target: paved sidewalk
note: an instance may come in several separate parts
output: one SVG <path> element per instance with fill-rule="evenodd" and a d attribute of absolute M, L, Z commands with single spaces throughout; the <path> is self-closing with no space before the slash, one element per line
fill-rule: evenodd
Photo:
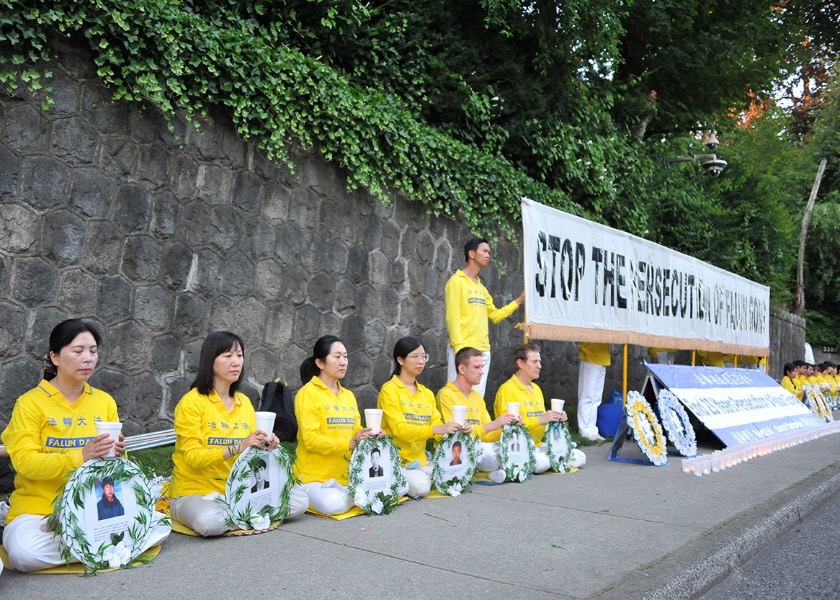
<path fill-rule="evenodd" d="M 336 598 L 340 597 L 439 598 L 691 598 L 726 574 L 727 570 L 840 488 L 840 434 L 835 434 L 704 477 L 683 474 L 678 456 L 663 468 L 606 461 L 607 445 L 586 448 L 589 463 L 577 473 L 568 475 L 541 474 L 522 484 L 474 486 L 473 491 L 458 498 L 407 501 L 390 515 L 334 521 L 306 515 L 264 535 L 206 540 L 173 534 L 152 565 L 85 578 L 69 575 L 23 575 L 6 571 L 0 577 L 0 598 L 86 598 L 102 595 L 112 598 Z M 628 442 L 621 456 L 634 456 L 635 450 Z"/>

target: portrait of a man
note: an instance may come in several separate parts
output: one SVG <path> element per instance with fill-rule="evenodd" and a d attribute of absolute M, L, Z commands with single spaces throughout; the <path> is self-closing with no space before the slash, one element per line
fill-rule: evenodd
<path fill-rule="evenodd" d="M 102 495 L 97 505 L 97 509 L 98 521 L 124 516 L 125 512 L 120 500 L 116 496 L 114 488 L 114 480 L 110 477 L 103 477 L 101 481 Z"/>
<path fill-rule="evenodd" d="M 452 454 L 452 460 L 449 464 L 452 466 L 461 465 L 462 463 L 461 457 L 462 451 L 462 445 L 460 441 L 455 441 L 452 446 L 451 452 Z"/>
<path fill-rule="evenodd" d="M 266 476 L 267 464 L 264 460 L 260 458 L 252 471 L 252 479 L 255 483 L 251 488 L 252 493 L 267 489 L 269 488 L 269 482 Z"/>
<path fill-rule="evenodd" d="M 384 471 L 380 463 L 381 453 L 378 448 L 374 448 L 371 452 L 371 466 L 369 469 L 369 477 L 380 477 L 384 476 Z"/>

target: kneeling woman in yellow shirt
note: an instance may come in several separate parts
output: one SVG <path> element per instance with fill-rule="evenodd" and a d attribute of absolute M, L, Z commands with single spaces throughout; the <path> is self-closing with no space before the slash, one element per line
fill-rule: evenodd
<path fill-rule="evenodd" d="M 795 366 L 789 362 L 784 365 L 784 375 L 780 382 L 781 386 L 802 401 L 804 394 L 803 390 L 797 381 L 797 371 Z"/>
<path fill-rule="evenodd" d="M 370 428 L 362 428 L 360 415 L 354 394 L 339 383 L 346 375 L 348 364 L 348 353 L 340 339 L 330 334 L 320 338 L 315 344 L 312 355 L 301 364 L 300 373 L 303 386 L 295 396 L 295 412 L 298 423 L 297 446 L 295 473 L 308 497 L 310 506 L 320 513 L 330 515 L 346 512 L 354 505 L 346 486 L 349 482 L 349 458 L 359 441 L 374 436 Z"/>
<path fill-rule="evenodd" d="M 60 323 L 51 332 L 44 378 L 37 386 L 17 399 L 9 424 L 2 435 L 16 473 L 15 484 L 3 534 L 3 544 L 11 566 L 18 571 L 34 571 L 62 564 L 60 538 L 47 528 L 47 515 L 51 514 L 56 491 L 69 480 L 69 474 L 87 461 L 105 456 L 113 448 L 118 456 L 124 449 L 123 435 L 117 442 L 111 442 L 108 434 L 96 435 L 96 421 L 119 421 L 116 404 L 112 396 L 87 384 L 97 364 L 99 357 L 100 334 L 93 326 L 81 320 L 73 319 Z M 155 514 L 155 522 L 143 549 L 157 545 L 169 535 L 171 527 L 157 523 L 163 515 Z"/>
<path fill-rule="evenodd" d="M 249 398 L 237 390 L 244 379 L 244 345 L 237 335 L 224 331 L 210 333 L 202 344 L 197 374 L 189 392 L 182 397 L 174 411 L 174 421 L 176 440 L 170 497 L 170 507 L 173 518 L 205 537 L 222 535 L 226 530 L 226 510 L 216 499 L 225 493 L 226 482 L 237 455 L 251 447 L 274 449 L 280 441 L 273 433 L 255 429 L 256 423 L 254 410 Z M 288 518 L 302 514 L 308 506 L 306 495 L 297 487 L 292 487 Z"/>
<path fill-rule="evenodd" d="M 394 436 L 394 442 L 400 448 L 399 453 L 401 461 L 408 466 L 404 472 L 408 483 L 408 495 L 413 498 L 425 497 L 431 490 L 431 468 L 427 464 L 425 449 L 427 440 L 432 437 L 464 431 L 469 434 L 472 429 L 470 425 L 462 426 L 454 422 L 443 423 L 433 393 L 427 388 L 416 381 L 416 377 L 422 373 L 428 361 L 428 356 L 420 340 L 414 337 L 403 337 L 396 343 L 393 354 L 395 366 L 392 378 L 383 385 L 378 396 L 378 407 L 383 410 L 383 427 L 386 433 Z"/>

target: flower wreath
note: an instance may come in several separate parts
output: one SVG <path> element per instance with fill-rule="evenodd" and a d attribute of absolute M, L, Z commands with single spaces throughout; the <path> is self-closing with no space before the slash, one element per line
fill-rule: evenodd
<path fill-rule="evenodd" d="M 349 472 L 349 483 L 348 490 L 356 505 L 369 515 L 389 514 L 399 503 L 398 489 L 407 487 L 407 482 L 402 472 L 398 448 L 393 441 L 393 435 L 381 438 L 372 437 L 363 439 L 358 443 L 351 456 Z M 391 479 L 390 494 L 382 491 L 369 491 L 365 489 L 362 473 L 365 458 L 374 448 L 378 448 L 383 454 L 387 452 L 390 456 L 391 470 Z"/>
<path fill-rule="evenodd" d="M 807 404 L 811 410 L 817 414 L 820 418 L 827 422 L 832 421 L 833 417 L 832 413 L 822 393 L 818 389 L 811 387 L 807 389 L 806 397 L 807 399 Z"/>
<path fill-rule="evenodd" d="M 830 409 L 835 410 L 840 409 L 840 394 L 836 389 L 832 391 L 831 389 L 826 393 L 826 397 Z"/>
<path fill-rule="evenodd" d="M 535 444 L 533 439 L 528 431 L 524 426 L 517 423 L 513 423 L 503 427 L 501 437 L 499 443 L 499 456 L 502 469 L 505 471 L 506 481 L 515 481 L 522 482 L 533 475 L 534 470 L 536 467 L 535 448 Z M 509 446 L 514 437 L 520 434 L 525 437 L 528 449 L 528 459 L 525 464 L 513 462 L 510 453 Z"/>
<path fill-rule="evenodd" d="M 282 447 L 278 446 L 269 452 L 251 446 L 237 458 L 228 477 L 226 484 L 225 496 L 215 500 L 225 506 L 227 514 L 224 524 L 228 530 L 251 530 L 262 531 L 268 529 L 273 522 L 282 522 L 288 516 L 291 490 L 293 482 L 291 459 L 286 451 Z M 251 488 L 250 479 L 259 462 L 266 454 L 279 465 L 282 484 L 277 505 L 269 504 L 262 506 L 258 511 L 254 511 L 249 500 L 242 505 L 245 492 Z"/>
<path fill-rule="evenodd" d="M 634 437 L 640 449 L 654 465 L 661 466 L 667 463 L 667 457 L 664 436 L 660 425 L 647 400 L 638 392 L 628 392 L 626 419 L 633 432 Z"/>
<path fill-rule="evenodd" d="M 689 415 L 673 393 L 669 390 L 664 389 L 659 392 L 658 403 L 659 413 L 668 438 L 684 458 L 697 456 L 697 445 L 695 432 L 690 422 Z"/>
<path fill-rule="evenodd" d="M 138 465 L 123 457 L 90 460 L 77 469 L 61 489 L 53 502 L 53 510 L 48 519 L 49 527 L 55 526 L 55 534 L 62 539 L 61 557 L 68 565 L 74 556 L 84 565 L 85 573 L 94 573 L 101 568 L 120 568 L 130 564 L 141 552 L 155 521 L 154 507 L 156 499 L 149 481 Z M 90 497 L 95 495 L 96 482 L 108 476 L 116 483 L 121 483 L 124 494 L 133 493 L 137 511 L 132 524 L 125 531 L 110 534 L 98 547 L 93 547 L 86 527 L 85 509 Z M 169 518 L 163 515 L 157 524 L 170 525 Z"/>
<path fill-rule="evenodd" d="M 567 422 L 551 422 L 547 426 L 542 439 L 542 444 L 549 459 L 552 470 L 566 473 L 570 471 L 570 462 L 573 451 L 576 445 L 572 440 L 571 434 Z M 555 445 L 552 442 L 555 430 L 558 430 L 560 445 L 564 450 L 560 455 L 556 454 L 554 450 Z"/>
<path fill-rule="evenodd" d="M 474 481 L 477 464 L 476 445 L 473 437 L 462 432 L 447 434 L 441 439 L 434 453 L 432 479 L 435 487 L 440 493 L 455 497 L 468 490 Z M 445 462 L 445 458 L 451 455 L 451 449 L 455 441 L 459 441 L 466 450 L 467 459 L 469 464 L 463 476 L 444 479 L 446 475 L 445 469 L 441 467 L 441 463 Z"/>

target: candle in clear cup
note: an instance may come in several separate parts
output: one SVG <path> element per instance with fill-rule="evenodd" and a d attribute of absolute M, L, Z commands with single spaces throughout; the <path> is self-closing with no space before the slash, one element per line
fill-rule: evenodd
<path fill-rule="evenodd" d="M 460 425 L 464 425 L 467 411 L 467 406 L 458 405 L 454 405 L 451 407 L 452 415 L 452 421 Z"/>
<path fill-rule="evenodd" d="M 95 424 L 97 437 L 98 436 L 106 432 L 114 443 L 119 440 L 122 426 L 122 422 L 117 422 L 97 421 Z M 116 453 L 113 444 L 109 451 L 104 457 L 115 457 Z"/>
<path fill-rule="evenodd" d="M 380 409 L 365 409 L 365 419 L 366 427 L 370 428 L 372 434 L 377 435 L 380 431 L 383 411 Z"/>
<path fill-rule="evenodd" d="M 520 402 L 507 402 L 507 414 L 518 416 L 519 412 Z"/>
<path fill-rule="evenodd" d="M 565 400 L 556 398 L 551 398 L 551 410 L 558 412 L 563 411 L 565 402 Z"/>

